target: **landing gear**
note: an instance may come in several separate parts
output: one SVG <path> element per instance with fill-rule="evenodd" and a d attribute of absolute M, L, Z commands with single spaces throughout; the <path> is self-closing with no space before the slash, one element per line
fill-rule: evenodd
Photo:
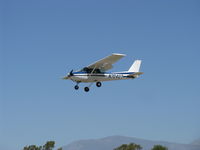
<path fill-rule="evenodd" d="M 101 82 L 97 82 L 96 81 L 92 82 L 86 87 L 84 89 L 85 92 L 89 92 L 91 85 L 96 82 L 96 86 L 99 87 L 101 87 L 102 83 Z M 77 85 L 81 82 L 77 82 L 77 83 L 74 87 L 75 90 L 78 90 L 79 89 L 79 85 Z"/>
<path fill-rule="evenodd" d="M 86 93 L 87 92 L 89 91 L 89 87 L 85 87 L 84 89 Z"/>
<path fill-rule="evenodd" d="M 101 82 L 96 82 L 96 86 L 99 87 L 101 87 L 102 83 L 101 85 Z"/>
<path fill-rule="evenodd" d="M 77 86 L 76 84 L 74 87 L 75 90 L 78 90 L 79 88 L 78 84 Z"/>

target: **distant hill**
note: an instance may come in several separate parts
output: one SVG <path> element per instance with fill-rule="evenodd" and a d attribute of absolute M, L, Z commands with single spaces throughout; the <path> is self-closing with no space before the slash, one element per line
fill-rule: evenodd
<path fill-rule="evenodd" d="M 165 146 L 167 146 L 169 150 L 200 150 L 200 145 L 184 144 L 180 144 L 167 142 L 155 141 L 140 139 L 131 137 L 119 136 L 109 136 L 111 137 L 107 137 L 99 139 L 93 139 L 76 141 L 66 146 L 63 146 L 63 150 L 112 150 L 117 147 L 123 144 L 127 144 L 132 142 L 138 144 L 140 144 L 143 148 L 143 150 L 151 150 L 151 148 L 155 145 L 159 144 Z"/>
<path fill-rule="evenodd" d="M 198 139 L 196 140 L 190 144 L 194 145 L 199 145 L 200 147 L 200 139 Z"/>

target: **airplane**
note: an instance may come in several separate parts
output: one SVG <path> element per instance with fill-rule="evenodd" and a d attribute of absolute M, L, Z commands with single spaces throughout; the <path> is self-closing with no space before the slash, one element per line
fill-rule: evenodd
<path fill-rule="evenodd" d="M 114 72 L 110 72 L 112 73 L 106 72 L 106 71 L 112 68 L 113 68 L 113 64 L 115 63 L 126 55 L 125 54 L 113 53 L 113 54 L 102 59 L 93 63 L 88 66 L 83 68 L 83 69 L 76 71 L 71 70 L 67 75 L 61 79 L 69 80 L 68 79 L 73 81 L 77 83 L 76 84 L 74 87 L 75 91 L 79 89 L 79 83 L 89 83 L 91 84 L 83 89 L 85 90 L 83 91 L 88 92 L 90 87 L 93 83 L 96 83 L 97 88 L 102 86 L 102 83 L 100 82 L 107 81 L 116 80 L 133 79 L 139 77 L 144 72 L 139 72 L 140 67 L 141 63 L 141 60 L 135 60 L 131 67 L 130 67 L 128 71 Z"/>

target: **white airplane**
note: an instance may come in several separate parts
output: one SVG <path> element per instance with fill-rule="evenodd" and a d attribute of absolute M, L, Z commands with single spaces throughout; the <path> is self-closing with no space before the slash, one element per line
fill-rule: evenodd
<path fill-rule="evenodd" d="M 120 80 L 127 79 L 133 79 L 139 77 L 139 75 L 143 74 L 143 72 L 139 72 L 140 67 L 141 63 L 141 60 L 135 60 L 134 62 L 128 71 L 116 72 L 109 73 L 104 71 L 106 71 L 112 68 L 113 68 L 113 64 L 115 63 L 123 57 L 127 55 L 114 53 L 115 54 L 113 54 L 102 59 L 78 71 L 75 71 L 71 70 L 71 72 L 66 75 L 63 79 L 69 79 L 77 83 L 74 88 L 77 90 L 79 89 L 79 88 L 78 84 L 82 82 L 87 83 L 91 83 L 89 86 L 84 88 L 85 92 L 87 92 L 89 91 L 89 87 L 95 82 L 97 87 L 101 87 L 102 84 L 100 83 L 103 81 Z"/>

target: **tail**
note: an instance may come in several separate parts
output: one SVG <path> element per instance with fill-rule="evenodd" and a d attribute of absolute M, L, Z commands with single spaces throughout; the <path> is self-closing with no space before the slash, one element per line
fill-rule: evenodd
<path fill-rule="evenodd" d="M 143 72 L 139 72 L 140 67 L 141 63 L 141 60 L 135 60 L 131 67 L 129 68 L 128 72 L 131 72 L 130 76 L 129 74 L 128 76 L 132 78 L 136 78 L 140 76 L 142 73 L 143 75 Z"/>
<path fill-rule="evenodd" d="M 139 72 L 140 66 L 142 61 L 140 60 L 135 60 L 131 67 L 130 67 L 128 71 L 118 72 L 114 72 L 117 73 L 125 73 L 128 75 L 126 76 L 132 78 L 136 78 L 139 77 L 142 73 L 143 75 L 143 72 Z"/>
<path fill-rule="evenodd" d="M 141 63 L 141 60 L 135 60 L 131 67 L 129 68 L 128 72 L 139 72 L 140 67 Z"/>

